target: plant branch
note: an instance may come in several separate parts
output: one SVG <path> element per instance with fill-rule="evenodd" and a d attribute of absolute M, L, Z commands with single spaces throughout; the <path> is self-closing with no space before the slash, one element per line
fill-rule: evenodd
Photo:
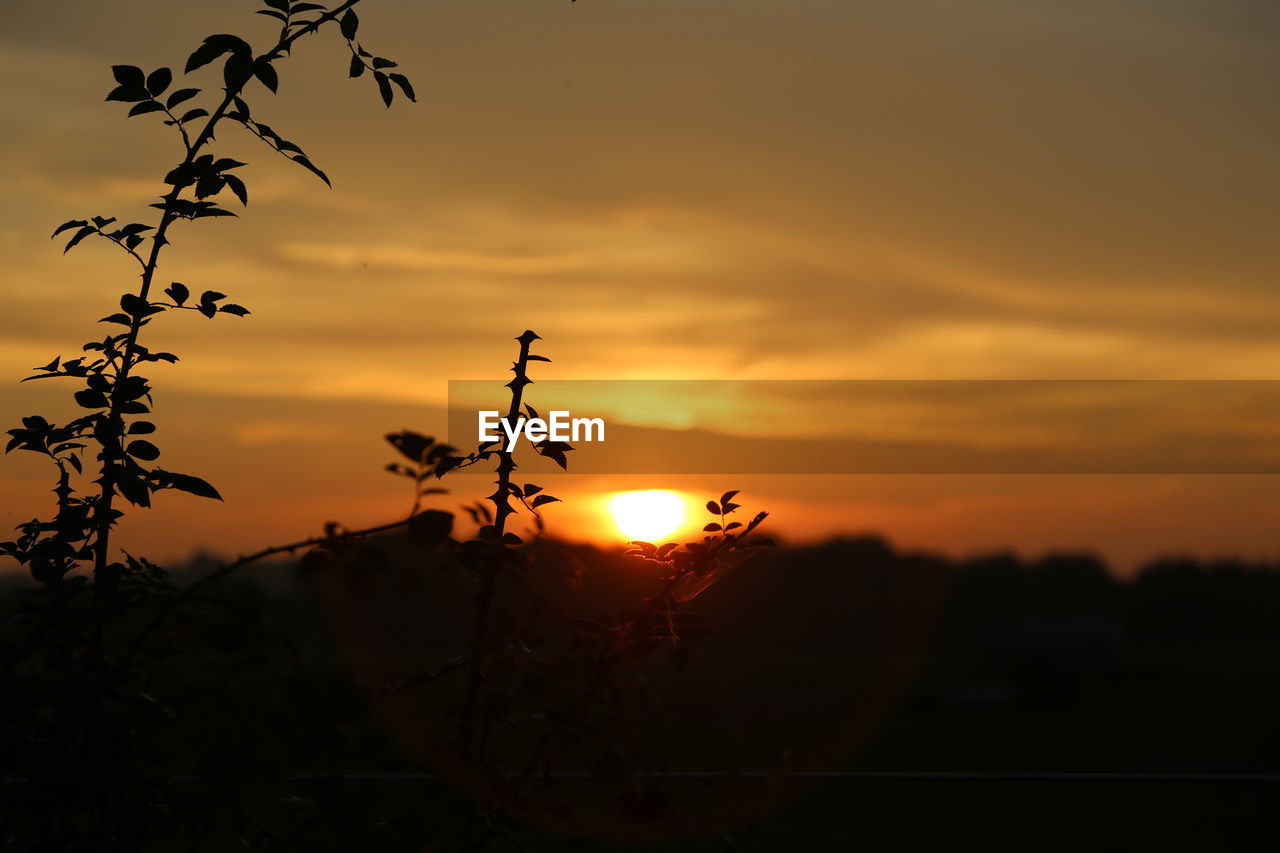
<path fill-rule="evenodd" d="M 123 442 L 113 441 L 102 446 L 100 492 L 92 514 L 95 536 L 93 544 L 95 591 L 100 596 L 112 593 L 116 584 L 108 571 L 110 531 L 116 516 L 111 506 L 117 489 L 113 469 L 125 454 Z M 158 265 L 160 252 L 167 243 L 166 235 L 170 226 L 179 217 L 174 208 L 185 187 L 176 183 L 162 198 L 163 208 L 160 221 L 152 240 L 151 251 L 144 266 L 137 296 L 143 304 L 147 301 Z M 137 351 L 137 338 L 145 315 L 134 313 L 125 340 L 121 360 L 109 398 L 109 406 L 105 417 L 108 427 L 121 420 L 121 406 L 125 401 L 120 392 L 135 362 Z M 194 141 L 188 143 L 186 153 L 180 168 L 191 165 L 200 151 L 213 137 L 213 130 L 252 77 L 248 76 L 237 85 L 228 85 L 221 103 L 209 117 Z M 257 61 L 269 61 L 288 52 L 294 42 L 306 33 L 315 32 L 323 24 L 336 19 L 361 0 L 347 0 L 339 6 L 326 12 L 308 25 L 291 34 L 284 34 L 273 48 Z M 107 428 L 106 433 L 116 432 Z"/>

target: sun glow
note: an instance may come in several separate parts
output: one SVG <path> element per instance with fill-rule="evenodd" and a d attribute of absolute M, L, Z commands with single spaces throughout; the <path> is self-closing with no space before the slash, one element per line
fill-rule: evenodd
<path fill-rule="evenodd" d="M 677 529 L 685 522 L 687 513 L 686 502 L 679 494 L 664 490 L 645 490 L 620 493 L 610 499 L 608 503 L 609 510 L 620 533 L 631 540 L 657 542 Z"/>

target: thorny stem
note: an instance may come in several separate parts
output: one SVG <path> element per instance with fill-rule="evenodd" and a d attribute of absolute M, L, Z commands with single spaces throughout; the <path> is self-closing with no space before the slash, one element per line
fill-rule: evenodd
<path fill-rule="evenodd" d="M 477 742 L 477 723 L 480 690 L 483 682 L 483 651 L 489 628 L 490 613 L 495 583 L 501 566 L 499 556 L 493 562 L 481 565 L 481 587 L 476 596 L 476 621 L 470 644 L 467 689 L 459 730 L 461 755 L 465 761 L 473 758 Z M 512 454 L 500 442 L 498 451 L 497 489 L 489 498 L 495 505 L 493 544 L 494 549 L 505 549 L 503 541 L 506 520 L 515 510 L 510 504 L 511 473 L 516 467 Z M 520 344 L 519 356 L 512 369 L 514 377 L 507 385 L 511 390 L 511 403 L 507 418 L 507 423 L 514 423 L 519 418 L 524 387 L 531 382 L 526 374 L 530 347 L 533 341 L 540 339 L 533 331 L 527 330 L 516 339 Z"/>
<path fill-rule="evenodd" d="M 117 583 L 108 571 L 110 532 L 115 519 L 112 505 L 116 490 L 115 466 L 124 456 L 123 442 L 118 439 L 124 434 L 120 409 L 124 401 L 120 393 L 123 382 L 129 375 L 136 358 L 137 338 L 144 316 L 133 314 L 109 399 L 109 409 L 104 417 L 108 428 L 102 431 L 112 437 L 102 445 L 100 493 L 92 515 L 95 530 L 94 549 L 95 594 L 100 597 L 113 591 Z M 173 206 L 184 188 L 176 185 L 161 198 L 164 206 L 159 224 L 153 237 L 151 249 L 141 275 L 142 281 L 136 296 L 145 303 L 148 298 L 169 227 L 178 217 Z M 185 156 L 180 167 L 191 165 L 200 150 L 213 138 L 213 130 L 251 77 L 233 87 L 229 87 L 220 105 L 208 119 L 194 141 L 187 142 L 184 131 Z M 313 22 L 290 35 L 282 35 L 275 47 L 254 62 L 269 62 L 288 52 L 295 41 L 305 34 L 317 31 L 320 25 L 336 19 L 361 0 L 347 0 L 339 6 L 322 14 Z M 122 424 L 119 430 L 109 429 L 113 424 Z"/>

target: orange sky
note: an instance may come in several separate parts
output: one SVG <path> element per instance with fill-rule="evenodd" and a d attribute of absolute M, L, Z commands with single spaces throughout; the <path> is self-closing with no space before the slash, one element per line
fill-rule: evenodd
<path fill-rule="evenodd" d="M 1280 378 L 1280 240 L 1280 9 L 1272 2 L 1125 0 L 1108 4 L 1010 0 L 560 2 L 516 0 L 444 4 L 370 0 L 360 6 L 365 46 L 400 61 L 420 99 L 385 111 L 369 79 L 350 81 L 337 34 L 307 40 L 281 70 L 281 94 L 254 91 L 254 114 L 303 146 L 334 181 L 333 191 L 228 126 L 218 150 L 245 161 L 251 206 L 241 217 L 179 230 L 160 276 L 227 293 L 254 311 L 247 320 L 163 317 L 150 340 L 184 359 L 153 374 L 165 465 L 214 479 L 229 500 L 221 507 L 174 495 L 125 525 L 124 540 L 170 557 L 204 545 L 240 550 L 309 533 L 325 520 L 379 521 L 400 511 L 405 496 L 378 465 L 392 458 L 380 435 L 406 427 L 438 432 L 448 379 L 496 377 L 511 359 L 513 336 L 530 327 L 545 338 L 546 378 L 938 379 L 957 378 Z M 125 121 L 123 105 L 103 102 L 113 63 L 178 66 L 207 33 L 234 30 L 262 48 L 272 31 L 251 3 L 81 1 L 9 8 L 0 37 L 0 240 L 6 261 L 0 296 L 0 405 L 7 427 L 30 412 L 58 413 L 57 388 L 16 384 L 32 366 L 75 351 L 135 279 L 113 247 L 87 243 L 65 257 L 47 235 L 62 220 L 98 214 L 140 219 L 179 149 L 152 115 Z M 718 492 L 741 487 L 751 506 L 775 509 L 777 532 L 792 538 L 880 528 L 901 542 L 960 553 L 1011 545 L 1032 553 L 1051 547 L 1100 547 L 1123 562 L 1170 550 L 1274 554 L 1274 478 L 763 477 L 634 484 Z M 47 470 L 12 454 L 0 464 L 0 508 L 12 523 L 46 511 Z M 601 493 L 633 484 L 584 477 L 564 481 L 555 520 L 573 534 Z M 191 84 L 217 86 L 214 68 Z"/>

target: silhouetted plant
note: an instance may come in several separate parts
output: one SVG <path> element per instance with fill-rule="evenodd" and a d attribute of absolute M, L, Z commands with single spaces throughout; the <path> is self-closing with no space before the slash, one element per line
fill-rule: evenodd
<path fill-rule="evenodd" d="M 392 691 L 438 684 L 462 672 L 461 696 L 454 698 L 457 765 L 470 790 L 492 805 L 521 814 L 535 808 L 529 785 L 550 780 L 552 769 L 578 769 L 555 759 L 563 747 L 568 761 L 585 761 L 601 772 L 602 781 L 617 785 L 621 808 L 635 818 L 659 818 L 665 814 L 664 801 L 646 772 L 643 751 L 626 728 L 617 678 L 622 663 L 642 661 L 666 648 L 673 666 L 683 669 L 691 658 L 687 643 L 708 635 L 699 617 L 684 606 L 765 541 L 750 538 L 768 514 L 761 512 L 745 524 L 729 519 L 739 508 L 734 489 L 706 506 L 718 521 L 706 524 L 702 539 L 684 543 L 633 542 L 630 553 L 661 569 L 655 577 L 658 587 L 636 610 L 578 615 L 549 597 L 532 545 L 509 529 L 511 519 L 522 510 L 532 516 L 536 538 L 544 531 L 539 509 L 560 500 L 534 482 L 516 482 L 516 457 L 499 442 L 483 443 L 463 457 L 427 436 L 406 431 L 386 437 L 415 466 L 391 465 L 389 469 L 416 481 L 415 511 L 427 471 L 440 478 L 449 472 L 491 462 L 496 473 L 495 488 L 485 502 L 464 509 L 479 526 L 475 536 L 465 542 L 452 538 L 453 516 L 433 509 L 410 517 L 410 531 L 417 531 L 416 541 L 430 550 L 443 546 L 476 581 L 475 610 L 471 639 L 458 658 L 387 686 Z M 535 419 L 539 414 L 524 398 L 530 361 L 551 361 L 529 350 L 539 336 L 527 330 L 516 339 L 521 347 L 513 366 L 506 423 L 514 425 L 522 412 Z M 361 556 L 339 539 L 309 555 L 313 568 L 345 562 L 346 571 L 365 571 Z M 570 445 L 547 438 L 533 445 L 534 452 L 567 470 Z M 495 746 L 495 727 L 524 730 Z M 631 744 L 629 755 L 620 753 L 618 744 Z"/>
<path fill-rule="evenodd" d="M 17 540 L 0 544 L 0 552 L 28 566 L 37 581 L 52 585 L 92 560 L 97 596 L 111 597 L 121 578 L 135 571 L 128 563 L 113 562 L 110 533 L 123 513 L 115 503 L 118 496 L 134 506 L 149 507 L 153 493 L 170 488 L 220 500 L 217 490 L 202 478 L 166 470 L 155 464 L 161 450 L 148 438 L 156 429 L 145 417 L 151 410 L 151 384 L 137 370 L 149 363 L 178 361 L 173 353 L 152 351 L 140 342 L 140 331 L 166 310 L 193 310 L 211 319 L 220 314 L 242 317 L 250 312 L 218 291 L 205 290 L 193 301 L 191 289 L 176 280 L 162 290 L 168 300 L 155 298 L 160 257 L 173 226 L 180 221 L 236 215 L 218 203 L 224 189 L 246 206 L 249 192 L 235 170 L 247 164 L 209 152 L 216 128 L 226 122 L 240 125 L 277 152 L 329 182 L 328 178 L 297 145 L 252 116 L 244 91 L 255 79 L 273 93 L 279 85 L 276 65 L 286 59 L 297 40 L 335 22 L 351 53 L 350 77 L 371 70 L 383 101 L 390 107 L 394 84 L 413 100 L 413 88 L 402 74 L 387 71 L 397 63 L 371 54 L 356 39 L 359 22 L 351 0 L 330 9 L 316 3 L 264 0 L 265 8 L 256 11 L 281 23 L 275 44 L 260 55 L 242 37 L 223 33 L 210 36 L 187 58 L 186 74 L 222 59 L 223 94 L 210 101 L 210 109 L 191 106 L 205 91 L 194 87 L 170 90 L 174 74 L 163 66 L 148 74 L 136 66 L 113 65 L 115 85 L 106 100 L 130 103 L 129 117 L 157 113 L 178 133 L 183 151 L 182 160 L 163 177 L 167 190 L 152 207 L 160 211 L 156 225 L 137 222 L 119 225 L 113 216 L 63 222 L 53 236 L 72 231 L 64 253 L 93 234 L 105 238 L 135 260 L 142 270 L 138 290 L 120 296 L 119 310 L 100 321 L 121 328 L 83 346 L 86 356 L 51 361 L 29 379 L 68 378 L 82 380 L 84 387 L 74 393 L 76 403 L 90 413 L 58 426 L 38 415 L 24 418 L 21 428 L 11 429 L 6 451 L 21 449 L 48 456 L 58 469 L 57 512 L 52 522 L 34 520 L 22 526 Z M 96 494 L 79 494 L 71 484 L 70 471 L 83 472 L 82 455 L 96 447 Z"/>
<path fill-rule="evenodd" d="M 121 798 L 118 811 L 104 810 L 106 795 L 83 792 L 84 802 L 65 790 L 54 796 L 38 784 L 53 774 L 70 779 L 75 762 L 85 766 L 96 742 L 99 757 L 107 753 L 104 740 L 119 739 L 110 749 L 118 756 L 127 752 L 129 715 L 154 701 L 134 683 L 130 668 L 146 630 L 130 642 L 118 636 L 146 606 L 157 604 L 166 614 L 184 594 L 172 590 L 161 567 L 126 553 L 119 560 L 112 547 L 112 533 L 127 506 L 148 507 L 155 492 L 171 489 L 220 500 L 216 487 L 199 477 L 167 470 L 156 463 L 162 452 L 153 440 L 151 383 L 140 371 L 153 362 L 177 362 L 176 354 L 152 350 L 142 342 L 142 330 L 165 311 L 190 310 L 212 319 L 220 315 L 243 317 L 250 311 L 215 290 L 194 291 L 178 281 L 160 287 L 160 258 L 177 223 L 236 215 L 221 202 L 227 194 L 247 206 L 249 189 L 236 171 L 247 164 L 214 154 L 215 131 L 229 124 L 241 126 L 273 150 L 330 183 L 302 149 L 251 113 L 247 90 L 255 81 L 274 93 L 280 84 L 277 69 L 300 39 L 335 24 L 351 55 L 349 75 L 356 78 L 368 71 L 388 107 L 397 88 L 412 101 L 413 88 L 391 60 L 371 54 L 358 40 L 357 0 L 348 0 L 330 8 L 319 3 L 266 0 L 257 12 L 280 23 L 270 48 L 259 53 L 239 35 L 212 34 L 186 59 L 184 74 L 221 60 L 221 92 L 198 87 L 172 88 L 174 73 L 166 66 L 149 72 L 130 64 L 111 67 L 115 84 L 105 99 L 129 104 L 128 117 L 157 114 L 181 144 L 181 159 L 165 174 L 155 223 L 121 223 L 111 215 L 69 220 L 54 230 L 54 237 L 70 233 L 64 253 L 92 236 L 105 238 L 138 264 L 141 275 L 137 289 L 120 295 L 118 311 L 101 318 L 111 331 L 83 346 L 84 355 L 55 358 L 28 379 L 70 378 L 81 385 L 73 399 L 87 413 L 60 425 L 34 414 L 10 431 L 6 452 L 18 449 L 48 456 L 57 470 L 55 515 L 20 524 L 17 538 L 0 544 L 0 554 L 16 559 L 44 589 L 27 618 L 35 627 L 5 667 L 8 674 L 39 666 L 71 694 L 51 706 L 59 710 L 54 726 L 35 726 L 16 739 L 32 749 L 33 796 L 49 809 L 47 832 L 57 819 L 85 808 L 115 816 L 114 829 L 126 826 L 123 817 L 145 807 L 137 797 Z M 108 718 L 119 724 L 79 745 L 73 740 Z M 74 822 L 69 822 L 63 844 L 72 845 Z M 90 488 L 77 488 L 78 477 L 93 477 Z M 92 585 L 78 570 L 92 566 Z M 109 713 L 112 702 L 121 704 L 122 713 Z"/>
<path fill-rule="evenodd" d="M 127 506 L 148 507 L 155 493 L 169 489 L 220 500 L 216 487 L 200 477 L 160 467 L 146 364 L 179 360 L 142 343 L 142 329 L 168 311 L 195 311 L 207 318 L 247 316 L 249 310 L 215 290 L 197 291 L 176 280 L 161 288 L 159 260 L 178 222 L 236 215 L 222 205 L 225 192 L 247 206 L 248 188 L 238 171 L 247 164 L 213 153 L 214 129 L 236 124 L 329 184 L 329 178 L 302 150 L 252 113 L 245 89 L 256 82 L 275 93 L 279 66 L 300 39 L 334 23 L 350 53 L 349 77 L 371 76 L 387 107 L 397 90 L 413 101 L 413 88 L 391 60 L 371 54 L 357 39 L 356 0 L 329 8 L 317 3 L 264 0 L 260 13 L 281 25 L 272 47 L 259 54 L 239 35 L 210 35 L 186 60 L 185 74 L 221 61 L 222 94 L 195 87 L 173 89 L 173 71 L 117 65 L 107 100 L 129 103 L 128 117 L 156 114 L 181 142 L 181 160 L 165 174 L 155 225 L 100 216 L 63 222 L 53 236 L 69 234 L 64 253 L 90 237 L 105 238 L 140 266 L 140 284 L 120 297 L 118 311 L 101 318 L 111 331 L 83 346 L 84 355 L 54 359 L 27 379 L 70 379 L 79 385 L 72 396 L 87 413 L 60 425 L 34 414 L 10 431 L 6 451 L 23 450 L 48 457 L 56 469 L 55 514 L 19 525 L 16 539 L 0 543 L 0 554 L 17 560 L 39 585 L 6 624 L 3 672 L 6 695 L 21 697 L 1 714 L 6 742 L 17 746 L 5 759 L 5 771 L 23 779 L 0 828 L 3 843 L 25 849 L 136 849 L 179 828 L 193 846 L 224 831 L 254 847 L 272 834 L 241 805 L 234 784 L 186 794 L 168 783 L 190 756 L 159 749 L 174 718 L 205 696 L 165 663 L 182 644 L 175 614 L 192 616 L 182 631 L 219 630 L 195 613 L 208 586 L 267 556 L 306 550 L 298 571 L 324 571 L 366 559 L 370 537 L 398 529 L 427 550 L 445 549 L 476 582 L 474 625 L 457 659 L 388 687 L 399 690 L 447 682 L 453 672 L 462 680 L 454 725 L 457 765 L 475 793 L 494 804 L 519 811 L 564 746 L 592 739 L 608 776 L 623 784 L 619 802 L 636 816 L 659 817 L 657 792 L 639 783 L 640 755 L 618 753 L 624 723 L 617 684 L 620 665 L 668 649 L 675 666 L 688 664 L 688 643 L 705 631 L 684 605 L 754 547 L 748 539 L 765 514 L 744 525 L 727 520 L 737 508 L 731 491 L 708 507 L 719 519 L 700 542 L 637 544 L 635 553 L 665 569 L 660 588 L 632 612 L 572 614 L 538 591 L 534 548 L 509 527 L 513 515 L 528 512 L 540 539 L 543 508 L 559 500 L 534 483 L 516 481 L 516 458 L 496 443 L 466 454 L 407 429 L 386 438 L 404 458 L 386 467 L 414 484 L 408 518 L 353 531 L 330 521 L 323 535 L 241 556 L 181 588 L 149 560 L 112 549 L 112 535 Z M 453 513 L 422 507 L 442 475 L 482 463 L 494 463 L 497 486 L 486 502 L 465 509 L 479 525 L 475 537 L 465 541 L 453 538 Z M 529 350 L 539 336 L 526 330 L 512 373 L 508 418 L 538 414 L 523 398 L 530 362 L 550 360 Z M 517 714 L 527 724 L 522 756 L 495 741 L 495 726 Z M 568 444 L 544 440 L 533 449 L 567 470 Z M 553 638 L 544 623 L 559 626 Z"/>

